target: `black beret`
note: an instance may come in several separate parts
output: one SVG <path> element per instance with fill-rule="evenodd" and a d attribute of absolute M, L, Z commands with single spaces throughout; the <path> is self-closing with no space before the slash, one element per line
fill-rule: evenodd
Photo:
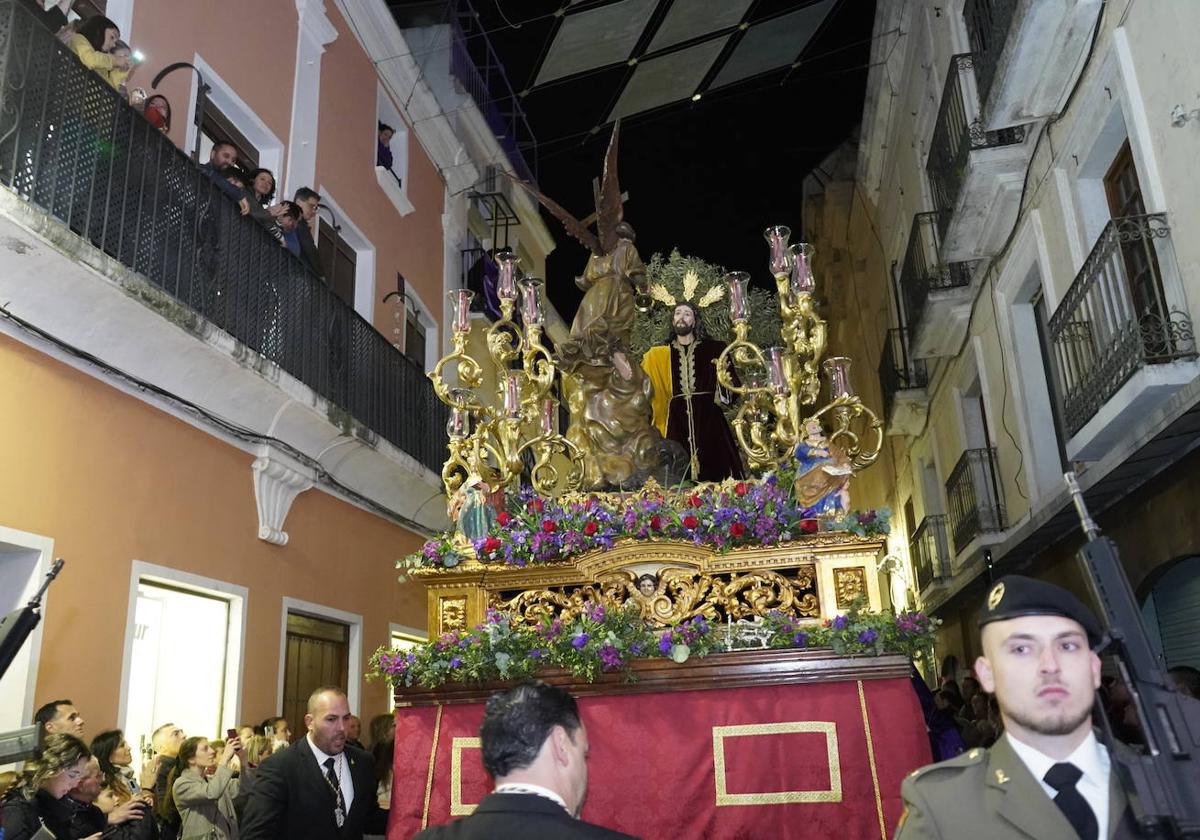
<path fill-rule="evenodd" d="M 988 593 L 979 621 L 981 629 L 987 623 L 1026 616 L 1057 615 L 1076 621 L 1084 628 L 1091 647 L 1097 647 L 1102 635 L 1101 627 L 1094 613 L 1069 591 L 1059 586 L 1043 581 L 1019 575 L 1006 575 L 994 584 Z"/>

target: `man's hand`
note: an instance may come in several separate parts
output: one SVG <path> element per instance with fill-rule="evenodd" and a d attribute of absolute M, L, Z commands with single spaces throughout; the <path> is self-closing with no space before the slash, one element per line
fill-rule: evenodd
<path fill-rule="evenodd" d="M 162 760 L 162 755 L 154 755 L 151 760 L 143 764 L 139 780 L 139 784 L 142 789 L 148 791 L 153 791 L 156 784 Z"/>
<path fill-rule="evenodd" d="M 238 205 L 243 216 L 249 215 L 250 211 L 250 206 L 248 201 L 245 197 L 239 200 Z"/>
<path fill-rule="evenodd" d="M 108 814 L 108 825 L 118 825 L 125 822 L 144 819 L 147 805 L 141 798 L 135 798 L 116 807 Z"/>
<path fill-rule="evenodd" d="M 287 208 L 283 203 L 277 203 L 266 210 L 273 217 L 277 218 L 283 215 Z"/>
<path fill-rule="evenodd" d="M 616 369 L 623 379 L 627 381 L 632 380 L 632 369 L 628 360 L 623 352 L 619 351 L 613 354 L 613 362 Z"/>

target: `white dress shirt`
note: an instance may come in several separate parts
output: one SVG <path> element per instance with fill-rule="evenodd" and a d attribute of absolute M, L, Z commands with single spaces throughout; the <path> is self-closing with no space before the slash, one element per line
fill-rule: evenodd
<path fill-rule="evenodd" d="M 330 755 L 322 751 L 314 742 L 310 733 L 306 736 L 310 747 L 317 760 L 322 776 L 326 773 L 325 761 L 331 757 L 335 760 L 334 769 L 335 774 L 338 779 L 345 805 L 347 816 L 350 810 L 354 797 L 354 791 L 351 774 L 348 765 L 348 760 L 344 752 L 337 755 Z"/>
<path fill-rule="evenodd" d="M 1052 800 L 1058 792 L 1044 781 L 1044 777 L 1053 765 L 1059 763 L 1071 763 L 1083 773 L 1075 787 L 1093 810 L 1099 828 L 1098 837 L 1102 840 L 1108 839 L 1111 761 L 1107 750 L 1098 741 L 1090 730 L 1085 739 L 1076 750 L 1061 762 L 1044 754 L 1008 734 L 1004 735 L 1013 749 Z"/>

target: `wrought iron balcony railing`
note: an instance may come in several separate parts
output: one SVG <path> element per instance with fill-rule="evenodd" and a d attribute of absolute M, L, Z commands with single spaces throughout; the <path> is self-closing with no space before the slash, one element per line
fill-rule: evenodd
<path fill-rule="evenodd" d="M 982 533 L 1005 530 L 1006 522 L 1002 491 L 994 447 L 964 450 L 945 485 L 949 504 L 949 520 L 956 552 L 961 551 Z"/>
<path fill-rule="evenodd" d="M 1012 25 L 1019 0 L 966 0 L 963 11 L 973 61 L 978 98 L 981 111 L 985 111 L 991 89 L 997 73 L 999 60 Z"/>
<path fill-rule="evenodd" d="M 946 516 L 940 514 L 926 516 L 913 534 L 910 544 L 910 556 L 913 563 L 918 592 L 923 592 L 933 581 L 950 577 L 951 559 L 947 537 Z"/>
<path fill-rule="evenodd" d="M 945 214 L 934 211 L 914 215 L 900 277 L 900 287 L 906 319 L 910 336 L 915 336 L 924 316 L 925 304 L 931 291 L 968 286 L 976 263 L 966 262 L 943 264 L 940 259 L 941 231 L 939 217 Z"/>
<path fill-rule="evenodd" d="M 444 459 L 447 409 L 435 396 L 426 376 L 286 249 L 262 225 L 243 215 L 203 168 L 184 155 L 101 78 L 86 68 L 19 1 L 0 0 L 0 183 L 58 220 L 177 301 L 183 321 L 201 316 L 283 369 L 350 416 L 437 472 Z"/>
<path fill-rule="evenodd" d="M 922 359 L 913 359 L 909 352 L 908 330 L 901 328 L 893 328 L 888 331 L 880 361 L 879 370 L 885 419 L 890 416 L 897 391 L 926 387 L 928 379 L 926 362 Z"/>
<path fill-rule="evenodd" d="M 1049 330 L 1053 351 L 1056 379 L 1061 396 L 1063 420 L 1069 435 L 1075 435 L 1142 366 L 1197 358 L 1193 324 L 1185 312 L 1170 309 L 1163 293 L 1161 263 L 1174 263 L 1165 213 L 1116 218 L 1108 223 L 1050 321 Z"/>
<path fill-rule="evenodd" d="M 980 118 L 973 74 L 974 55 L 967 53 L 953 56 L 948 70 L 926 165 L 934 207 L 943 214 L 938 218 L 939 234 L 944 238 L 966 178 L 970 153 L 976 150 L 1020 143 L 1025 139 L 1025 126 L 1020 126 L 992 131 L 985 131 Z"/>

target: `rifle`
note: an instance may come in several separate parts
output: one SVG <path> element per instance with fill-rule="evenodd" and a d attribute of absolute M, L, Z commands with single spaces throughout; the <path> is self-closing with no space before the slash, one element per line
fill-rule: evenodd
<path fill-rule="evenodd" d="M 1111 538 L 1103 536 L 1090 516 L 1073 471 L 1063 475 L 1088 540 L 1078 555 L 1096 603 L 1100 606 L 1105 633 L 1096 651 L 1114 653 L 1120 675 L 1128 686 L 1146 743 L 1145 753 L 1128 750 L 1113 753 L 1113 767 L 1128 797 L 1130 808 L 1139 829 L 1144 835 L 1178 838 L 1200 838 L 1200 701 L 1179 694 L 1155 655 L 1142 624 L 1138 605 Z M 1101 711 L 1097 716 L 1110 747 L 1115 743 L 1108 716 Z"/>

